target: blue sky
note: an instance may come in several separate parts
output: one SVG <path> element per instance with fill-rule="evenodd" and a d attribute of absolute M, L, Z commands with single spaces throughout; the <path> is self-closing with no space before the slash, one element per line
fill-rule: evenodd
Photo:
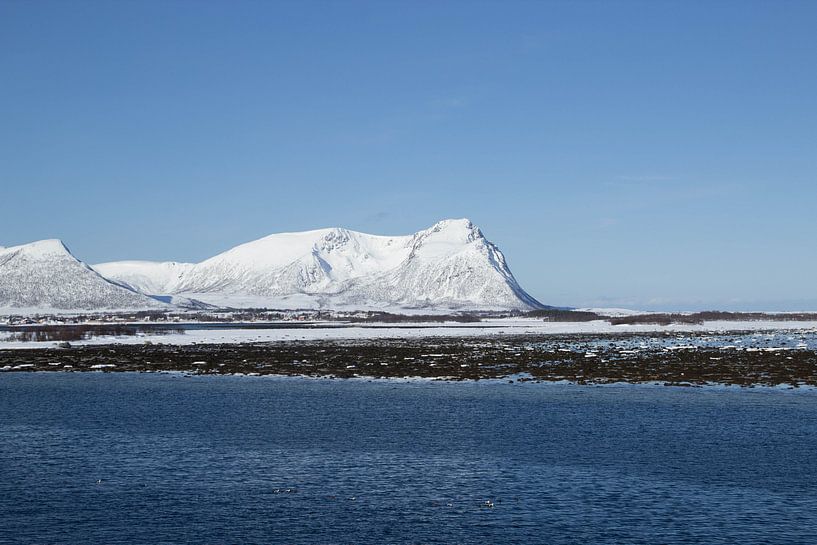
<path fill-rule="evenodd" d="M 60 2 L 0 0 L 0 246 L 61 237 L 78 257 L 92 263 L 118 259 L 200 260 L 232 246 L 274 232 L 338 226 L 382 234 L 408 234 L 447 217 L 470 217 L 504 252 L 520 283 L 544 303 L 676 309 L 817 309 L 817 213 L 817 2 Z"/>

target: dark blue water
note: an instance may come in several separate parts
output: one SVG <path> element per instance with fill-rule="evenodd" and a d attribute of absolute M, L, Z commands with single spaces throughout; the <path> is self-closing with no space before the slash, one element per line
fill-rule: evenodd
<path fill-rule="evenodd" d="M 817 543 L 817 392 L 702 390 L 660 387 L 600 387 L 491 383 L 408 383 L 226 377 L 185 378 L 177 375 L 37 373 L 0 375 L 0 543 L 599 543 L 622 544 L 655 543 Z"/>

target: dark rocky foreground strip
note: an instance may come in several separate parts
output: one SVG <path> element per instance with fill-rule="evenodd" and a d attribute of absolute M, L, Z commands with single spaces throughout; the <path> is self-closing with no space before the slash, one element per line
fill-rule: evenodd
<path fill-rule="evenodd" d="M 299 375 L 345 378 L 354 377 L 422 377 L 455 380 L 492 379 L 508 377 L 522 381 L 570 381 L 580 383 L 657 382 L 675 385 L 729 384 L 746 386 L 759 385 L 817 385 L 817 352 L 808 349 L 740 348 L 637 348 L 640 339 L 651 339 L 634 335 L 582 335 L 544 336 L 531 335 L 470 338 L 435 338 L 297 342 L 252 344 L 166 345 L 159 344 L 86 346 L 63 349 L 0 350 L 0 367 L 4 372 L 25 371 L 102 371 L 106 372 L 179 371 L 195 375 L 220 374 Z"/>

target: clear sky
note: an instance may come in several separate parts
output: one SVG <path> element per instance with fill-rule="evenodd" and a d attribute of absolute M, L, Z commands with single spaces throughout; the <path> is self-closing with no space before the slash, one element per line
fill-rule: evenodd
<path fill-rule="evenodd" d="M 678 309 L 817 309 L 817 2 L 472 2 L 266 2 L 0 1 L 0 246 L 61 237 L 78 257 L 90 263 L 119 259 L 200 260 L 238 244 L 275 232 L 337 226 L 381 234 L 409 234 L 446 217 L 469 217 L 503 250 L 519 282 L 545 304 Z"/>

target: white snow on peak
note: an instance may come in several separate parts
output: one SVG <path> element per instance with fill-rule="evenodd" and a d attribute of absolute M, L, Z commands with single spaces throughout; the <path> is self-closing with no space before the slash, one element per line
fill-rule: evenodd
<path fill-rule="evenodd" d="M 205 261 L 199 265 L 218 263 L 228 261 L 235 265 L 243 265 L 258 268 L 274 268 L 286 266 L 297 260 L 316 255 L 328 256 L 351 255 L 360 255 L 365 262 L 367 255 L 373 257 L 383 257 L 383 251 L 393 246 L 399 237 L 388 237 L 369 235 L 339 228 L 331 228 L 303 232 L 274 234 L 258 240 L 243 244 Z"/>
<path fill-rule="evenodd" d="M 50 239 L 12 247 L 0 249 L 0 309 L 30 309 L 37 308 L 43 311 L 64 310 L 138 309 L 166 307 L 167 306 L 143 294 L 132 291 L 109 281 L 75 258 L 60 240 Z"/>
<path fill-rule="evenodd" d="M 34 257 L 61 256 L 70 255 L 70 252 L 61 240 L 57 239 L 46 239 L 21 245 L 5 248 L 0 248 L 0 251 L 9 252 L 22 252 L 29 256 Z"/>
<path fill-rule="evenodd" d="M 519 287 L 498 248 L 485 239 L 481 231 L 468 219 L 449 219 L 412 235 L 394 236 L 373 235 L 340 228 L 329 228 L 302 232 L 274 234 L 233 248 L 195 265 L 180 263 L 118 262 L 96 265 L 96 270 L 111 280 L 153 295 L 180 295 L 220 305 L 233 303 L 237 306 L 275 306 L 288 309 L 293 306 L 377 308 L 385 307 L 483 309 L 537 308 L 543 306 Z"/>
<path fill-rule="evenodd" d="M 454 220 L 442 220 L 430 228 L 413 235 L 411 245 L 415 256 L 421 256 L 428 259 L 439 258 L 460 250 L 471 243 L 484 240 L 482 232 L 467 219 L 458 219 Z"/>

